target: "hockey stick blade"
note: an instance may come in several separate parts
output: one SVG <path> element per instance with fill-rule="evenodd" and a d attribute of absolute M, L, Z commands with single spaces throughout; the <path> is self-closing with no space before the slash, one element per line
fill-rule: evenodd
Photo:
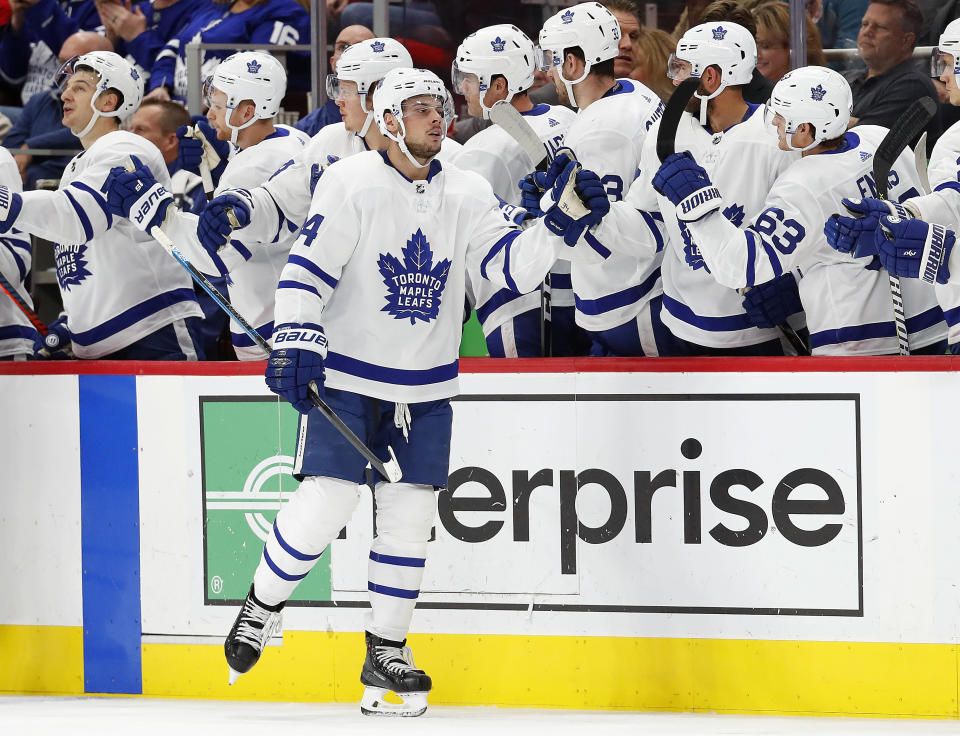
<path fill-rule="evenodd" d="M 662 162 L 675 152 L 675 143 L 676 135 L 683 113 L 686 109 L 688 103 L 699 86 L 699 77 L 688 77 L 675 89 L 667 103 L 661 120 L 657 137 L 656 148 L 658 158 Z"/>
<path fill-rule="evenodd" d="M 914 102 L 894 124 L 882 140 L 874 154 L 873 175 L 878 199 L 887 199 L 889 173 L 895 162 L 902 152 L 924 129 L 937 110 L 936 104 L 931 97 L 922 97 Z"/>
<path fill-rule="evenodd" d="M 505 100 L 500 100 L 491 107 L 489 115 L 490 120 L 505 130 L 521 147 L 533 163 L 536 170 L 545 171 L 549 165 L 549 155 L 543 143 L 530 125 L 516 108 Z"/>
<path fill-rule="evenodd" d="M 914 152 L 915 162 L 917 170 L 923 190 L 923 194 L 929 194 L 931 190 L 928 171 L 927 144 L 927 132 L 925 131 L 919 139 Z"/>

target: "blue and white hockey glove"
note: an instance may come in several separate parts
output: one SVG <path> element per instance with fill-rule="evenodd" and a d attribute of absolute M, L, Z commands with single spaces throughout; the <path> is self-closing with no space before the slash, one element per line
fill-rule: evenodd
<path fill-rule="evenodd" d="M 875 242 L 879 258 L 884 268 L 896 276 L 920 279 L 928 283 L 946 284 L 949 278 L 949 258 L 955 243 L 955 233 L 940 225 L 932 225 L 918 219 L 904 219 L 889 215 L 880 217 Z"/>
<path fill-rule="evenodd" d="M 169 207 L 174 201 L 172 195 L 155 178 L 151 171 L 135 156 L 130 156 L 134 169 L 129 171 L 121 167 L 111 169 L 104 184 L 100 190 L 106 194 L 107 209 L 114 215 L 127 218 L 139 229 L 148 233 L 153 226 L 163 226 Z"/>
<path fill-rule="evenodd" d="M 609 212 L 610 206 L 606 191 L 596 173 L 581 168 L 577 161 L 569 161 L 567 165 L 554 181 L 552 196 L 555 202 L 544 214 L 543 222 L 547 229 L 557 235 L 561 235 L 566 245 L 573 247 L 586 229 L 595 225 Z"/>
<path fill-rule="evenodd" d="M 678 219 L 685 222 L 696 221 L 718 210 L 723 203 L 719 190 L 713 185 L 706 171 L 697 163 L 689 152 L 679 152 L 673 154 L 663 161 L 652 182 L 655 189 L 676 206 L 676 215 Z"/>
<path fill-rule="evenodd" d="M 852 217 L 835 214 L 830 216 L 824 226 L 824 233 L 829 245 L 837 251 L 851 254 L 855 257 L 863 257 L 876 254 L 875 243 L 879 217 L 886 215 L 896 215 L 905 219 L 911 216 L 903 206 L 896 202 L 871 198 L 862 199 L 851 199 L 845 198 L 840 200 Z"/>
<path fill-rule="evenodd" d="M 800 299 L 797 282 L 792 273 L 786 273 L 770 281 L 755 286 L 746 291 L 742 304 L 750 323 L 758 328 L 773 328 L 785 322 L 792 315 L 804 310 Z"/>
<path fill-rule="evenodd" d="M 245 227 L 250 221 L 250 212 L 253 206 L 252 199 L 248 191 L 243 189 L 226 189 L 208 203 L 199 217 L 197 229 L 198 239 L 206 251 L 213 257 L 226 244 L 233 229 Z"/>
<path fill-rule="evenodd" d="M 324 375 L 323 361 L 327 354 L 327 342 L 323 329 L 319 325 L 307 324 L 303 325 L 285 324 L 277 328 L 273 334 L 273 350 L 267 363 L 265 379 L 270 390 L 287 400 L 298 412 L 306 414 L 314 407 L 308 393 L 309 385 L 313 383 L 318 393 L 322 394 Z"/>
<path fill-rule="evenodd" d="M 67 325 L 67 316 L 63 315 L 49 325 L 49 332 L 44 336 L 37 335 L 34 341 L 34 359 L 49 359 L 60 360 L 73 358 L 71 335 Z"/>
<path fill-rule="evenodd" d="M 12 228 L 19 214 L 22 207 L 22 199 L 20 194 L 16 192 L 10 192 L 6 185 L 0 185 L 0 233 L 6 233 Z"/>
<path fill-rule="evenodd" d="M 535 217 L 541 217 L 545 214 L 541 208 L 541 200 L 544 192 L 553 188 L 557 178 L 575 158 L 572 149 L 563 147 L 557 150 L 554 157 L 546 171 L 534 171 L 519 182 L 521 193 L 521 206 Z"/>
<path fill-rule="evenodd" d="M 179 167 L 196 174 L 201 174 L 201 163 L 205 163 L 210 172 L 213 186 L 216 187 L 227 164 L 231 150 L 230 142 L 218 140 L 215 130 L 202 118 L 194 118 L 194 125 L 182 126 L 177 130 L 179 145 L 176 163 Z"/>

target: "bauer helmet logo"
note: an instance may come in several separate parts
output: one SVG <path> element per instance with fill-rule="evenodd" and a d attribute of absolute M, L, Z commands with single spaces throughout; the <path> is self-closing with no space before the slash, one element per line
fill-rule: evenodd
<path fill-rule="evenodd" d="M 261 64 L 255 60 L 254 60 L 247 63 L 247 68 L 249 73 L 254 74 L 258 73 L 261 68 Z"/>
<path fill-rule="evenodd" d="M 567 24 L 571 24 L 574 18 L 574 13 L 572 10 L 568 10 L 567 12 L 561 15 L 561 19 L 562 23 Z"/>
<path fill-rule="evenodd" d="M 490 42 L 494 52 L 502 52 L 505 50 L 505 46 L 506 42 L 498 36 L 498 37 Z"/>
<path fill-rule="evenodd" d="M 815 101 L 822 101 L 826 94 L 826 90 L 819 83 L 816 87 L 811 88 L 811 98 Z"/>
<path fill-rule="evenodd" d="M 371 47 L 374 53 L 382 53 L 385 49 L 385 45 L 382 41 L 377 41 L 373 43 L 372 42 Z"/>
<path fill-rule="evenodd" d="M 723 41 L 728 32 L 728 30 L 722 28 L 722 26 L 718 26 L 718 27 L 712 30 L 713 40 Z"/>

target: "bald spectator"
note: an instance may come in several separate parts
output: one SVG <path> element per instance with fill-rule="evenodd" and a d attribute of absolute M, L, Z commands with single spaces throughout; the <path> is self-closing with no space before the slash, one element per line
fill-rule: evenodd
<path fill-rule="evenodd" d="M 328 99 L 325 105 L 316 109 L 296 123 L 296 128 L 312 136 L 325 126 L 335 123 L 341 122 L 342 118 L 339 108 L 332 99 Z M 333 53 L 329 60 L 329 74 L 335 74 L 337 62 L 343 52 L 350 46 L 375 37 L 368 27 L 361 25 L 352 25 L 342 29 L 335 40 Z"/>

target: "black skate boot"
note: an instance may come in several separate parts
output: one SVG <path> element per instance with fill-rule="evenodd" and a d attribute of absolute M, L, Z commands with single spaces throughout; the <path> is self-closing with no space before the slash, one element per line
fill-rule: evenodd
<path fill-rule="evenodd" d="M 361 675 L 361 683 L 366 686 L 361 703 L 361 712 L 365 715 L 419 716 L 425 712 L 427 707 L 426 695 L 432 687 L 431 678 L 421 670 L 416 668 L 411 650 L 402 642 L 387 640 L 366 632 L 366 656 Z M 402 701 L 401 705 L 384 701 L 384 694 L 389 691 L 395 693 Z"/>
<path fill-rule="evenodd" d="M 267 641 L 282 626 L 281 611 L 284 604 L 269 606 L 256 600 L 252 584 L 248 595 L 224 643 L 224 650 L 229 669 L 229 685 L 233 684 L 241 674 L 248 672 L 257 662 Z"/>

